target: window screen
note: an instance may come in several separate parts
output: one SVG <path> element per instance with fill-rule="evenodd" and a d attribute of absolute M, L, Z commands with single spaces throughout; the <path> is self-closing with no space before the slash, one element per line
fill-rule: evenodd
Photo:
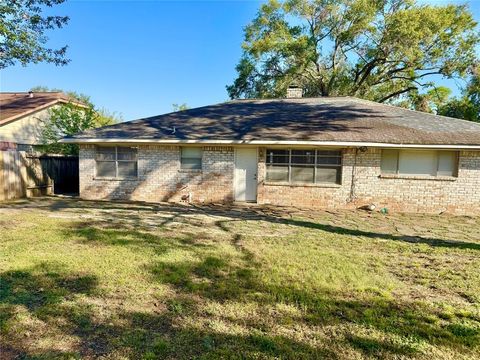
<path fill-rule="evenodd" d="M 203 149 L 200 147 L 181 147 L 181 168 L 188 170 L 197 170 L 202 169 L 202 163 Z"/>
<path fill-rule="evenodd" d="M 266 176 L 266 180 L 272 182 L 289 182 L 289 167 L 290 157 L 289 150 L 278 150 L 267 150 L 267 157 L 266 161 L 267 165 Z"/>
<path fill-rule="evenodd" d="M 448 151 L 449 152 L 445 151 L 443 152 L 439 152 L 438 163 L 438 170 L 437 174 L 440 176 L 456 176 L 457 174 L 457 153 Z"/>
<path fill-rule="evenodd" d="M 316 183 L 334 183 L 341 184 L 341 165 L 342 159 L 340 151 L 317 151 L 316 166 Z"/>
<path fill-rule="evenodd" d="M 290 173 L 291 171 L 290 181 L 296 183 L 314 183 L 315 157 L 315 150 L 291 150 Z"/>
<path fill-rule="evenodd" d="M 130 178 L 137 177 L 138 173 L 137 149 L 133 147 L 117 147 L 113 146 L 109 147 L 105 146 L 98 146 L 96 149 L 96 177 L 119 178 Z"/>
<path fill-rule="evenodd" d="M 386 150 L 382 150 L 381 167 L 382 174 L 393 174 L 427 176 L 456 176 L 457 160 L 457 153 L 452 151 L 413 150 Z"/>
<path fill-rule="evenodd" d="M 327 151 L 311 149 L 306 150 L 294 149 L 290 150 L 286 149 L 268 149 L 266 153 L 266 181 L 273 182 L 304 183 L 341 183 L 341 151 Z"/>
<path fill-rule="evenodd" d="M 381 167 L 382 173 L 387 174 L 396 174 L 398 169 L 398 150 L 382 150 L 381 165 Z"/>
<path fill-rule="evenodd" d="M 404 151 L 400 151 L 399 155 L 399 159 L 398 170 L 400 174 L 413 175 L 418 175 L 435 176 L 437 169 L 437 160 L 436 151 L 414 151 L 406 150 Z"/>

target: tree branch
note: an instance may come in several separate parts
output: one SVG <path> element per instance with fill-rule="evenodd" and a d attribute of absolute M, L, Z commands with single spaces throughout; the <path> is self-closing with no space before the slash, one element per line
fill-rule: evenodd
<path fill-rule="evenodd" d="M 386 96 L 377 101 L 381 103 L 382 103 L 390 99 L 391 98 L 395 97 L 404 93 L 406 93 L 417 89 L 417 87 L 411 86 L 402 90 L 397 91 Z"/>

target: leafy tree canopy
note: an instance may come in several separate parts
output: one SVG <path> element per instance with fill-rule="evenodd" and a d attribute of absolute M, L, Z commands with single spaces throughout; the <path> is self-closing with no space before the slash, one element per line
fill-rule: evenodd
<path fill-rule="evenodd" d="M 174 103 L 173 105 L 172 103 L 173 112 L 181 111 L 190 109 L 189 108 L 189 107 L 186 103 L 180 104 Z"/>
<path fill-rule="evenodd" d="M 57 88 L 50 88 L 46 86 L 35 86 L 30 89 L 30 91 L 35 92 L 61 92 L 65 94 L 73 100 L 77 101 L 89 106 L 94 106 L 91 100 L 90 96 L 86 95 L 87 94 L 80 93 L 73 91 L 65 91 L 61 89 Z"/>
<path fill-rule="evenodd" d="M 245 29 L 244 52 L 236 68 L 238 75 L 233 84 L 227 87 L 230 98 L 260 98 L 285 96 L 287 87 L 293 84 L 303 87 L 306 96 L 323 96 L 350 95 L 382 102 L 404 99 L 408 99 L 407 95 L 427 91 L 435 87 L 431 77 L 440 75 L 446 78 L 464 78 L 476 59 L 475 46 L 479 43 L 480 37 L 471 13 L 465 5 L 449 5 L 441 6 L 419 5 L 413 0 L 287 0 L 282 2 L 271 0 L 261 7 L 256 17 Z"/>
<path fill-rule="evenodd" d="M 74 144 L 65 144 L 59 143 L 60 139 L 66 136 L 74 135 L 80 132 L 93 128 L 110 125 L 123 121 L 123 119 L 116 113 L 110 112 L 104 108 L 98 109 L 91 101 L 89 96 L 84 94 L 68 91 L 70 92 L 64 92 L 74 100 L 85 105 L 83 107 L 73 102 L 54 107 L 49 110 L 49 115 L 42 129 L 42 141 L 44 145 L 41 146 L 41 150 L 48 153 L 54 153 L 68 155 L 78 155 L 78 145 Z M 31 91 L 63 91 L 59 89 L 51 89 L 42 86 L 38 86 L 31 89 Z"/>
<path fill-rule="evenodd" d="M 78 155 L 79 148 L 77 144 L 65 144 L 59 143 L 59 140 L 65 136 L 74 135 L 85 130 L 97 127 L 96 120 L 98 116 L 93 108 L 89 106 L 82 108 L 77 105 L 69 102 L 58 107 L 54 107 L 49 110 L 49 116 L 42 129 L 42 140 L 43 144 L 42 149 L 44 152 L 68 155 Z"/>
<path fill-rule="evenodd" d="M 455 98 L 439 107 L 438 113 L 442 115 L 465 119 L 472 121 L 480 122 L 480 67 L 476 67 L 470 81 L 464 90 L 462 96 L 459 98 Z"/>
<path fill-rule="evenodd" d="M 411 92 L 403 99 L 399 101 L 394 102 L 395 105 L 408 108 L 419 111 L 431 113 L 438 113 L 439 109 L 443 106 L 450 100 L 450 96 L 452 92 L 449 88 L 443 86 L 439 86 L 431 89 L 421 94 L 417 89 Z"/>
<path fill-rule="evenodd" d="M 66 56 L 67 45 L 58 49 L 52 49 L 47 47 L 48 38 L 46 32 L 57 28 L 61 28 L 69 22 L 69 16 L 47 16 L 43 15 L 43 8 L 50 7 L 63 3 L 66 0 L 2 0 L 0 3 L 0 69 L 14 65 L 18 62 L 24 66 L 30 63 L 48 62 L 57 65 L 66 65 L 69 61 Z"/>

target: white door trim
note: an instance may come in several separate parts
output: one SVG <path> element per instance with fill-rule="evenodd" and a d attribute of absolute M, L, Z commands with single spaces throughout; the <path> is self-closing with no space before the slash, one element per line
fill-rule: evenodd
<path fill-rule="evenodd" d="M 255 148 L 249 147 L 245 147 L 237 148 L 238 147 L 234 148 L 234 156 L 233 179 L 233 193 L 234 201 L 257 202 L 258 192 L 258 160 L 259 158 L 258 153 L 258 149 L 256 146 Z M 255 198 L 250 200 L 241 200 L 237 199 L 237 176 L 236 172 L 237 166 L 237 159 L 238 155 L 237 154 L 238 150 L 243 150 L 245 149 L 250 149 L 255 150 L 255 174 L 256 172 L 255 179 Z"/>

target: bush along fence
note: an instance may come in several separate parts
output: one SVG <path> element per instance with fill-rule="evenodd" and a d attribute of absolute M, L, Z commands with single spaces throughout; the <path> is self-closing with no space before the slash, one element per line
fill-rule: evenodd
<path fill-rule="evenodd" d="M 0 150 L 0 201 L 21 198 L 63 193 L 78 193 L 78 157 L 67 157 L 51 155 L 43 155 L 9 148 Z"/>

